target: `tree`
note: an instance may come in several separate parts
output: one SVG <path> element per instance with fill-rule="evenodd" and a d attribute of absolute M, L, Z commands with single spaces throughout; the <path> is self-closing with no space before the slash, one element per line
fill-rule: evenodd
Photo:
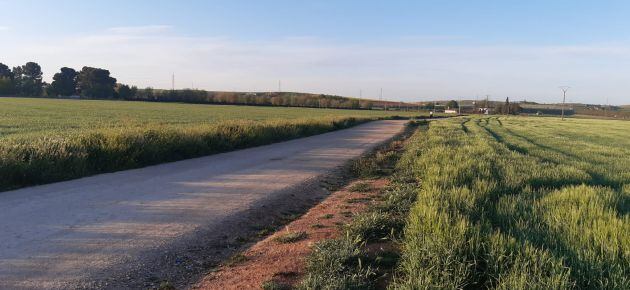
<path fill-rule="evenodd" d="M 114 97 L 116 80 L 117 79 L 110 77 L 110 71 L 103 69 L 90 67 L 84 66 L 77 77 L 77 83 L 81 96 L 96 98 L 110 98 Z"/>
<path fill-rule="evenodd" d="M 116 90 L 115 94 L 116 98 L 127 100 L 134 98 L 136 95 L 138 90 L 136 86 L 131 87 L 127 85 L 123 84 L 117 84 L 116 86 Z"/>
<path fill-rule="evenodd" d="M 13 93 L 14 92 L 13 75 L 11 71 L 8 66 L 2 63 L 0 63 L 0 95 L 9 95 Z"/>
<path fill-rule="evenodd" d="M 60 73 L 56 73 L 53 77 L 53 81 L 49 87 L 48 94 L 52 96 L 71 96 L 76 94 L 77 90 L 77 82 L 78 72 L 72 68 L 64 67 L 60 71 Z"/>
<path fill-rule="evenodd" d="M 498 104 L 495 108 L 495 112 L 498 114 L 510 114 L 514 115 L 519 114 L 522 110 L 522 109 L 518 103 L 510 103 L 508 98 L 507 97 L 505 103 L 501 104 Z"/>
<path fill-rule="evenodd" d="M 42 71 L 40 65 L 34 62 L 27 62 L 25 65 L 16 67 L 13 68 L 13 75 L 15 88 L 18 94 L 24 96 L 41 96 L 43 91 L 42 75 Z"/>
<path fill-rule="evenodd" d="M 447 102 L 446 106 L 450 109 L 454 109 L 459 107 L 458 103 L 454 100 L 451 100 Z"/>
<path fill-rule="evenodd" d="M 11 79 L 9 78 L 4 77 L 0 77 L 0 95 L 9 95 L 13 93 L 14 91 L 13 83 Z"/>
<path fill-rule="evenodd" d="M 509 97 L 506 97 L 506 99 L 505 104 L 503 108 L 504 112 L 502 113 L 509 114 L 510 114 L 510 106 Z"/>
<path fill-rule="evenodd" d="M 2 63 L 0 63 L 0 78 L 7 78 L 12 79 L 13 77 L 13 75 L 11 71 L 8 66 Z"/>

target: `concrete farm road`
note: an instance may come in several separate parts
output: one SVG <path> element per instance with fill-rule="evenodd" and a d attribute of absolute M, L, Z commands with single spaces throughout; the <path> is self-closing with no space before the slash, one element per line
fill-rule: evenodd
<path fill-rule="evenodd" d="M 403 129 L 405 121 L 390 120 L 371 122 L 347 129 L 269 145 L 137 169 L 93 176 L 79 179 L 0 193 L 0 289 L 42 289 L 115 288 L 121 285 L 107 282 L 109 276 L 131 273 L 128 279 L 138 282 L 138 269 L 151 267 L 152 261 L 169 259 L 168 254 L 156 260 L 155 255 L 168 252 L 182 240 L 190 241 L 191 237 L 224 231 L 230 233 L 225 227 L 242 213 L 285 191 L 304 192 L 304 184 L 332 170 L 392 137 Z M 193 242 L 205 244 L 213 242 L 203 238 Z M 174 258 L 173 265 L 185 264 L 189 259 L 182 262 Z M 290 203 L 292 194 L 281 199 Z M 141 279 L 161 279 L 162 277 L 144 277 Z M 143 287 L 137 284 L 130 284 L 130 288 Z M 141 260 L 152 255 L 154 260 Z M 210 255 L 213 253 L 203 252 L 198 255 Z M 99 284 L 90 284 L 99 279 Z"/>

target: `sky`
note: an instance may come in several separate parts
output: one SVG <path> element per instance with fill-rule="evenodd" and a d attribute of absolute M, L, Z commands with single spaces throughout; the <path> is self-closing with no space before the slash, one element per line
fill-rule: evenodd
<path fill-rule="evenodd" d="M 384 99 L 399 101 L 422 101 L 438 99 L 479 98 L 522 100 L 545 102 L 560 102 L 562 97 L 559 86 L 571 86 L 567 101 L 600 104 L 630 104 L 630 1 L 582 1 L 578 0 L 482 1 L 428 1 L 312 0 L 308 1 L 270 0 L 182 1 L 142 0 L 128 1 L 0 0 L 0 62 L 13 67 L 33 60 L 42 66 L 46 82 L 63 66 L 79 69 L 85 65 L 108 69 L 119 82 L 143 87 L 170 88 L 173 72 L 176 88 L 236 91 L 276 91 L 280 80 L 283 91 L 312 92 L 378 99 L 382 87 Z"/>

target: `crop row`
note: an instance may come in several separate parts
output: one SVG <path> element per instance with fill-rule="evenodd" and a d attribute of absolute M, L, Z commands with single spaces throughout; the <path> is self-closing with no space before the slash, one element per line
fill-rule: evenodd
<path fill-rule="evenodd" d="M 397 276 L 391 288 L 418 289 L 437 288 L 560 289 L 630 289 L 630 164 L 630 142 L 627 137 L 628 124 L 618 121 L 569 120 L 560 124 L 558 119 L 510 118 L 489 118 L 455 119 L 432 123 L 428 132 L 414 136 L 400 162 L 411 170 L 419 183 L 416 202 L 409 214 L 402 244 L 402 255 Z"/>

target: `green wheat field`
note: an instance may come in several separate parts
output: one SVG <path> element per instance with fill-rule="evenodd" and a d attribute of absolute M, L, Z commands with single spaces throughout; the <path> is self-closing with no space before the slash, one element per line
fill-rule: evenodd
<path fill-rule="evenodd" d="M 119 101 L 54 99 L 32 98 L 0 98 L 0 138 L 15 137 L 25 135 L 43 135 L 60 136 L 87 130 L 102 129 L 109 129 L 126 130 L 131 128 L 168 127 L 172 128 L 202 125 L 210 125 L 228 121 L 266 121 L 354 117 L 359 118 L 377 118 L 397 115 L 402 116 L 413 116 L 419 114 L 411 112 L 382 111 L 374 110 L 353 110 L 306 108 L 220 105 Z"/>
<path fill-rule="evenodd" d="M 404 289 L 630 289 L 630 122 L 602 120 L 517 117 L 465 117 L 430 123 L 428 131 L 415 133 L 398 167 L 411 170 L 418 183 L 416 201 L 409 214 L 402 242 L 402 260 L 391 288 Z"/>
<path fill-rule="evenodd" d="M 28 98 L 0 98 L 0 191 L 32 185 L 71 179 L 106 172 L 110 172 L 196 157 L 317 134 L 345 128 L 368 121 L 399 116 L 415 116 L 419 112 L 409 112 L 272 107 L 239 106 L 113 101 Z"/>

